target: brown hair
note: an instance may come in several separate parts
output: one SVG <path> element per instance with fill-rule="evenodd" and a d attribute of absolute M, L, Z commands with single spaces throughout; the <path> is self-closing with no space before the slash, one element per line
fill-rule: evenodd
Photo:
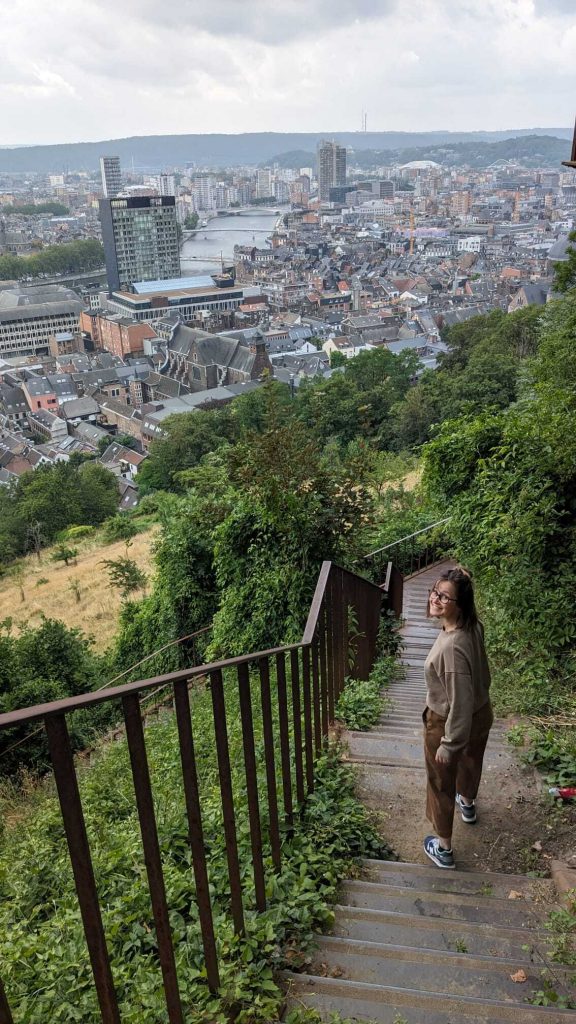
<path fill-rule="evenodd" d="M 454 585 L 456 593 L 456 603 L 459 610 L 459 626 L 466 630 L 472 630 L 478 621 L 475 605 L 473 585 L 471 575 L 464 567 L 458 565 L 450 569 L 444 570 L 435 582 L 448 581 Z M 429 600 L 427 610 L 427 618 L 429 615 Z"/>

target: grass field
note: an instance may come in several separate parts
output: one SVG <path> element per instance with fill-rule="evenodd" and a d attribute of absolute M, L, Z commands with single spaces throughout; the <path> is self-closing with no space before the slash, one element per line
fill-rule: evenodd
<path fill-rule="evenodd" d="M 77 542 L 78 554 L 75 564 L 66 565 L 51 560 L 52 549 L 47 548 L 42 553 L 40 562 L 35 555 L 28 556 L 20 561 L 23 570 L 21 581 L 7 576 L 0 578 L 0 621 L 9 617 L 16 626 L 27 623 L 37 626 L 43 613 L 47 617 L 63 620 L 68 627 L 80 627 L 86 634 L 94 636 L 96 651 L 101 652 L 109 646 L 116 631 L 121 600 L 118 590 L 110 587 L 108 572 L 101 563 L 103 559 L 115 559 L 128 555 L 150 577 L 153 571 L 152 546 L 158 528 L 153 528 L 135 536 L 127 550 L 124 540 L 105 544 L 97 537 Z"/>

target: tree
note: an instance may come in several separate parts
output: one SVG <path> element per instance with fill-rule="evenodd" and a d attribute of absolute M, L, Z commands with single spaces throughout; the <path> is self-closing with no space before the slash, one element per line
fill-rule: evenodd
<path fill-rule="evenodd" d="M 63 561 L 67 567 L 71 560 L 76 560 L 78 553 L 78 549 L 63 544 L 59 544 L 51 556 L 53 561 Z"/>
<path fill-rule="evenodd" d="M 225 453 L 230 481 L 235 491 L 232 508 L 214 532 L 214 565 L 221 601 L 214 619 L 213 639 L 208 656 L 232 655 L 292 640 L 301 634 L 306 610 L 310 602 L 318 568 L 324 559 L 334 559 L 343 564 L 352 559 L 364 542 L 362 536 L 370 499 L 364 488 L 325 458 L 322 448 L 300 422 L 291 422 L 258 435 L 250 435 Z"/>
<path fill-rule="evenodd" d="M 330 352 L 330 367 L 333 369 L 343 366 L 346 366 L 348 361 L 347 357 L 341 352 L 336 350 Z"/>
<path fill-rule="evenodd" d="M 576 293 L 569 292 L 564 299 L 553 302 L 543 314 L 538 354 L 524 365 L 524 380 L 517 401 L 503 411 L 489 411 L 444 422 L 436 438 L 426 446 L 424 456 L 424 483 L 434 500 L 451 515 L 450 529 L 459 557 L 471 568 L 481 585 L 486 624 L 502 704 L 533 713 L 560 709 L 573 686 L 573 664 L 576 647 L 576 580 L 573 569 L 576 557 L 576 442 L 573 427 L 575 412 L 576 357 L 573 341 L 576 322 Z"/>
<path fill-rule="evenodd" d="M 147 576 L 139 567 L 135 561 L 126 557 L 121 557 L 115 560 L 102 560 L 102 564 L 107 568 L 110 578 L 110 586 L 114 587 L 120 590 L 122 598 L 126 599 L 129 595 L 135 591 L 144 589 L 147 582 Z"/>
<path fill-rule="evenodd" d="M 88 462 L 79 467 L 77 474 L 78 488 L 78 498 L 80 519 L 72 521 L 82 525 L 99 525 L 117 512 L 119 497 L 117 486 L 117 477 L 98 462 Z"/>
<path fill-rule="evenodd" d="M 563 293 L 576 286 L 576 249 L 573 244 L 566 249 L 567 260 L 562 262 L 556 262 L 554 265 L 554 274 L 553 289 L 558 292 Z M 569 242 L 576 243 L 576 229 L 568 235 Z"/>
<path fill-rule="evenodd" d="M 162 423 L 163 437 L 153 442 L 147 459 L 143 462 L 138 474 L 139 485 L 144 490 L 168 490 L 183 491 L 182 487 L 178 480 L 178 474 L 182 471 L 196 466 L 206 454 L 230 443 L 233 437 L 233 426 L 230 412 L 228 408 L 217 409 L 180 414 L 169 417 Z"/>

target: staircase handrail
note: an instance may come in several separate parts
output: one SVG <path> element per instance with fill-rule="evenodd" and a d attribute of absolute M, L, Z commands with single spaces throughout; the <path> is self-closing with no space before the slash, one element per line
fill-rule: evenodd
<path fill-rule="evenodd" d="M 450 516 L 437 521 L 392 542 L 380 548 L 366 554 L 357 559 L 353 563 L 354 565 L 358 564 L 365 560 L 390 549 L 398 545 L 410 540 L 438 526 L 444 525 L 450 521 Z"/>
<path fill-rule="evenodd" d="M 172 687 L 182 766 L 182 777 L 207 981 L 213 993 L 221 986 L 209 883 L 209 865 L 202 832 L 202 811 L 193 740 L 194 721 L 188 685 L 193 679 L 204 676 L 212 695 L 213 723 L 230 897 L 230 911 L 236 935 L 244 933 L 244 879 L 240 869 L 227 728 L 227 689 L 236 692 L 239 701 L 255 908 L 262 912 L 267 906 L 267 871 L 280 872 L 283 858 L 282 837 L 294 831 L 297 814 L 314 788 L 314 764 L 323 749 L 335 717 L 335 707 L 349 673 L 360 679 L 368 676 L 375 657 L 383 594 L 376 584 L 331 562 L 323 562 L 301 641 L 180 670 L 1 714 L 0 730 L 42 720 L 46 735 L 102 1021 L 108 1024 L 119 1024 L 119 1008 L 105 932 L 67 719 L 70 712 L 120 698 L 129 753 L 168 1017 L 171 1024 L 182 1024 L 183 1015 L 146 748 L 140 702 L 141 694 L 168 685 Z M 253 699 L 249 674 L 252 666 L 260 678 L 260 704 L 265 781 L 258 780 L 254 732 Z M 0 978 L 0 1022 L 12 1024 L 11 1010 Z M 350 621 L 354 621 L 354 665 L 350 667 Z M 277 692 L 277 714 L 272 712 L 271 687 Z M 272 865 L 264 854 L 264 828 Z"/>

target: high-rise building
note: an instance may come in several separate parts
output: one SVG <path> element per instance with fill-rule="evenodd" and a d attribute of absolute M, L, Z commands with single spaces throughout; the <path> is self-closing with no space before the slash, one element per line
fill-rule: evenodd
<path fill-rule="evenodd" d="M 175 197 L 138 197 L 100 199 L 100 217 L 109 291 L 129 290 L 133 282 L 174 279 L 180 276 L 180 260 Z"/>
<path fill-rule="evenodd" d="M 215 181 L 213 177 L 209 175 L 199 175 L 195 177 L 192 192 L 197 210 L 206 211 L 210 211 L 216 209 L 215 196 Z"/>
<path fill-rule="evenodd" d="M 319 144 L 317 153 L 318 161 L 318 173 L 319 199 L 324 202 L 329 201 L 329 191 L 331 187 L 346 185 L 346 148 L 339 145 L 335 142 L 323 141 Z"/>
<path fill-rule="evenodd" d="M 100 166 L 103 194 L 105 198 L 115 198 L 122 189 L 122 179 L 120 163 L 120 158 L 117 156 L 100 156 Z"/>
<path fill-rule="evenodd" d="M 256 187 L 256 198 L 267 198 L 273 195 L 271 172 L 270 168 L 261 168 L 257 170 Z"/>

